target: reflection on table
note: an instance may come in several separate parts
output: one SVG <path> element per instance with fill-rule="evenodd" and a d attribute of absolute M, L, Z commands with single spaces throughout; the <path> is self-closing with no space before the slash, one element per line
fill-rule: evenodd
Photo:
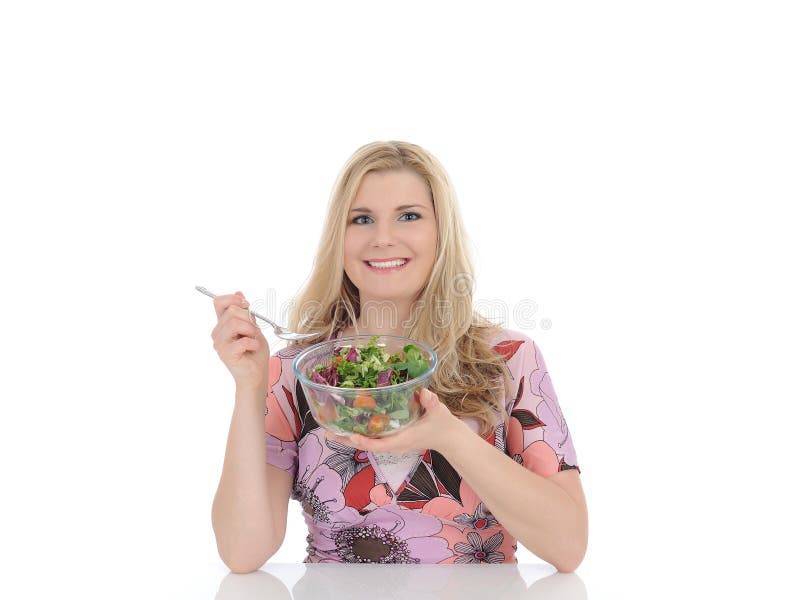
<path fill-rule="evenodd" d="M 424 600 L 467 600 L 486 594 L 487 598 L 510 600 L 521 598 L 583 600 L 587 598 L 585 586 L 577 573 L 558 573 L 550 565 L 524 564 L 476 565 L 340 564 L 267 564 L 261 570 L 247 574 L 230 573 L 223 578 L 216 596 L 216 600 L 240 600 L 256 598 L 308 600 L 339 600 L 343 598 L 358 600 L 378 600 L 382 598 Z"/>

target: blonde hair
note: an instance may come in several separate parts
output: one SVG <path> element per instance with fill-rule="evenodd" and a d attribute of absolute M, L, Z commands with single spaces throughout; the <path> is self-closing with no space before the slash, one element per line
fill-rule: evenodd
<path fill-rule="evenodd" d="M 451 183 L 445 170 L 435 157 L 419 146 L 402 141 L 380 141 L 364 145 L 351 156 L 339 174 L 332 190 L 325 223 L 310 276 L 294 300 L 289 313 L 289 328 L 304 333 L 322 331 L 318 337 L 288 343 L 292 345 L 314 343 L 332 337 L 340 328 L 357 323 L 361 309 L 358 290 L 344 271 L 344 241 L 349 211 L 364 176 L 373 171 L 409 170 L 421 176 L 427 184 L 433 204 L 438 234 L 435 262 L 429 280 L 413 302 L 408 337 L 427 344 L 435 349 L 439 358 L 439 364 L 428 386 L 455 416 L 476 419 L 480 425 L 480 434 L 484 436 L 498 425 L 498 415 L 502 415 L 503 423 L 507 428 L 509 415 L 505 409 L 505 398 L 512 385 L 504 360 L 491 346 L 492 337 L 501 332 L 501 326 L 485 318 L 473 309 L 474 266 L 468 252 L 466 236 Z"/>

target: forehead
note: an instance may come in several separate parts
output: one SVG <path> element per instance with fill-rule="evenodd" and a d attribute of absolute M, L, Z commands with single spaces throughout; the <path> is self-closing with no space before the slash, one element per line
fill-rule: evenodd
<path fill-rule="evenodd" d="M 363 177 L 353 202 L 353 206 L 368 207 L 373 208 L 388 205 L 392 209 L 395 205 L 408 204 L 419 204 L 423 206 L 432 207 L 432 202 L 430 192 L 426 181 L 422 176 L 412 170 L 386 170 L 369 172 Z"/>

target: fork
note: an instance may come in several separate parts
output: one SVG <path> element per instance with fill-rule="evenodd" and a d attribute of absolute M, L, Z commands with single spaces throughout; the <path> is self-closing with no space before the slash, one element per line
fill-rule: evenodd
<path fill-rule="evenodd" d="M 274 332 L 277 337 L 288 340 L 298 340 L 318 336 L 321 332 L 303 334 L 290 331 L 267 318 L 253 311 L 248 309 L 248 312 L 252 315 L 266 322 L 273 327 Z M 213 293 L 206 288 L 201 286 L 195 286 L 195 289 L 204 294 L 214 299 L 217 295 Z"/>

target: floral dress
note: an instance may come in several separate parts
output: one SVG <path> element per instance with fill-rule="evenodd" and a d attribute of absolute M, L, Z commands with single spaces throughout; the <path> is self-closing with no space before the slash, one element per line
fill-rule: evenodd
<path fill-rule="evenodd" d="M 265 416 L 266 462 L 290 473 L 294 481 L 291 497 L 300 503 L 308 529 L 306 562 L 361 563 L 516 563 L 516 539 L 504 528 L 441 453 L 425 449 L 397 489 L 392 489 L 373 454 L 328 439 L 309 411 L 306 398 L 292 371 L 293 358 L 306 347 L 298 345 L 279 350 L 269 360 L 271 390 L 267 398 Z M 527 335 L 506 328 L 492 342 L 494 350 L 501 355 L 514 383 L 516 394 L 505 401 L 510 417 L 508 432 L 501 421 L 482 439 L 539 476 L 548 477 L 562 470 L 579 469 L 572 440 L 539 348 Z M 479 429 L 476 419 L 462 419 L 477 433 Z"/>

